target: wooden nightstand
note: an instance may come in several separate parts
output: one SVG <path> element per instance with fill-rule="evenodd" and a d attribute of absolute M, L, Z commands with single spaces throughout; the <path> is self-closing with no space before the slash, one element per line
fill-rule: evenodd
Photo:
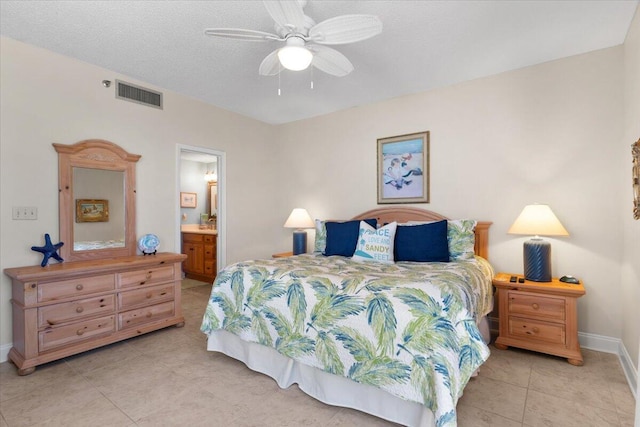
<path fill-rule="evenodd" d="M 293 252 L 291 250 L 290 252 L 286 252 L 274 254 L 273 253 L 272 258 L 283 258 L 293 256 Z"/>
<path fill-rule="evenodd" d="M 510 277 L 515 276 L 519 279 L 523 277 L 506 273 L 498 273 L 491 283 L 497 288 L 499 308 L 499 336 L 495 343 L 496 348 L 504 350 L 511 346 L 545 353 L 567 358 L 569 363 L 578 366 L 584 364 L 577 335 L 577 299 L 586 293 L 584 285 L 564 283 L 555 278 L 550 282 L 510 282 Z"/>

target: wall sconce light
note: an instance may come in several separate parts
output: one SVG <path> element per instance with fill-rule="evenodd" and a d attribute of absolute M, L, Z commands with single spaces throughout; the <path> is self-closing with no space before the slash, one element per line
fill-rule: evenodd
<path fill-rule="evenodd" d="M 204 176 L 204 180 L 208 182 L 212 182 L 217 181 L 217 174 L 213 171 L 207 170 L 207 171 Z"/>
<path fill-rule="evenodd" d="M 525 279 L 538 282 L 550 282 L 552 278 L 551 273 L 551 247 L 550 243 L 540 238 L 539 235 L 554 236 L 568 236 L 569 234 L 552 211 L 548 205 L 535 204 L 533 205 L 527 205 L 509 229 L 507 234 L 531 235 L 535 236 L 530 240 L 526 241 L 523 248 L 524 268 Z"/>

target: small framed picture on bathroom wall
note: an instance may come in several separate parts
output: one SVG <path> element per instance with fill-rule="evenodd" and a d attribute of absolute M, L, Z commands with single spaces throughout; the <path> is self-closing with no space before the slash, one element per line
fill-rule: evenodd
<path fill-rule="evenodd" d="M 197 206 L 197 193 L 189 192 L 180 192 L 180 207 L 183 208 L 196 208 Z"/>

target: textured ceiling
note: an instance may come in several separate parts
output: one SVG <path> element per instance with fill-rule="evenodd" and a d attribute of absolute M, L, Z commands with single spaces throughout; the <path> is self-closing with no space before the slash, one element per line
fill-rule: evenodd
<path fill-rule="evenodd" d="M 263 58 L 280 45 L 275 42 L 262 43 L 206 37 L 203 30 L 212 27 L 234 27 L 273 32 L 273 22 L 260 1 L 1 1 L 0 5 L 0 29 L 2 35 L 70 56 L 268 123 L 285 123 L 390 98 L 427 90 L 623 43 L 639 1 L 381 1 L 341 1 L 309 0 L 304 12 L 318 22 L 342 14 L 375 14 L 383 21 L 383 33 L 367 41 L 334 47 L 347 56 L 356 68 L 347 77 L 334 77 L 318 71 L 283 72 L 280 78 L 259 76 L 258 68 Z M 278 97 L 278 84 L 283 94 Z M 313 78 L 314 90 L 309 88 Z"/>

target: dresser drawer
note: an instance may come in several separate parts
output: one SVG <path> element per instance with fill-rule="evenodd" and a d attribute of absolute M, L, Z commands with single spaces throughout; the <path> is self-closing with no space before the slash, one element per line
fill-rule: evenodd
<path fill-rule="evenodd" d="M 161 267 L 153 268 L 143 270 L 139 270 L 121 273 L 118 274 L 118 282 L 120 288 L 133 287 L 139 286 L 171 280 L 174 278 L 174 270 L 173 266 L 165 266 Z"/>
<path fill-rule="evenodd" d="M 539 322 L 534 320 L 515 317 L 509 317 L 509 335 L 515 338 L 525 338 L 528 340 L 537 341 L 541 341 L 549 343 L 565 345 L 565 327 L 563 324 L 559 324 L 543 322 Z"/>
<path fill-rule="evenodd" d="M 115 296 L 113 294 L 97 297 L 82 299 L 70 302 L 50 305 L 38 308 L 38 327 L 41 328 L 79 320 L 80 319 L 113 313 L 115 310 Z"/>
<path fill-rule="evenodd" d="M 38 284 L 38 301 L 43 302 L 63 299 L 78 296 L 113 290 L 115 286 L 115 277 L 112 273 L 107 275 L 84 277 L 74 279 L 44 283 Z"/>
<path fill-rule="evenodd" d="M 140 309 L 127 311 L 118 315 L 118 324 L 120 330 L 138 326 L 142 324 L 148 323 L 165 318 L 174 316 L 174 301 L 163 303 L 145 307 Z"/>
<path fill-rule="evenodd" d="M 215 244 L 216 242 L 216 235 L 203 235 L 203 240 L 205 244 Z"/>
<path fill-rule="evenodd" d="M 80 341 L 89 339 L 101 335 L 106 335 L 115 331 L 115 315 L 88 320 L 56 328 L 47 329 L 39 333 L 39 351 L 47 351 L 59 347 L 75 343 Z"/>
<path fill-rule="evenodd" d="M 510 314 L 518 314 L 524 316 L 531 316 L 536 318 L 565 321 L 565 299 L 560 297 L 550 297 L 514 291 L 509 291 L 508 297 L 509 311 Z"/>
<path fill-rule="evenodd" d="M 118 299 L 119 309 L 130 309 L 152 305 L 168 300 L 173 300 L 174 296 L 174 290 L 175 286 L 173 283 L 164 285 L 148 288 L 128 291 L 118 293 Z"/>

